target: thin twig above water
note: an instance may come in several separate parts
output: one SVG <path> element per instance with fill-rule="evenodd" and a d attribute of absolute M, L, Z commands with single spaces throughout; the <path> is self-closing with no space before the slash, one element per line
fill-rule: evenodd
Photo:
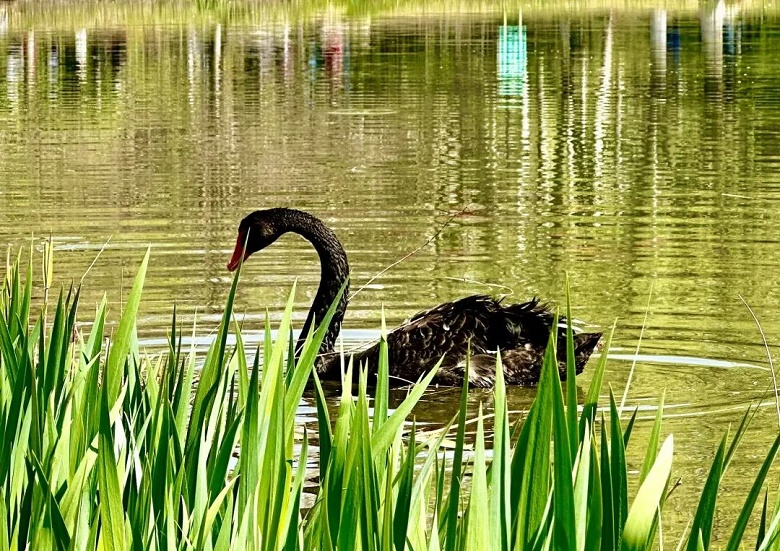
<path fill-rule="evenodd" d="M 621 401 L 618 411 L 618 416 L 621 417 L 626 403 L 630 386 L 635 369 L 647 321 L 653 289 L 654 282 L 651 281 L 651 284 L 649 292 L 643 321 L 635 354 Z"/>
<path fill-rule="evenodd" d="M 772 377 L 772 381 L 775 399 L 776 408 L 778 420 L 778 425 L 780 428 L 780 395 L 778 392 L 777 380 L 772 357 L 766 337 L 761 325 L 756 315 L 753 310 L 742 295 L 738 294 L 739 299 L 741 300 L 753 318 L 754 321 L 762 338 L 769 364 Z"/>
<path fill-rule="evenodd" d="M 466 213 L 472 205 L 471 203 L 449 217 L 438 229 L 431 237 L 419 246 L 402 257 L 384 268 L 373 276 L 363 285 L 350 295 L 349 300 L 351 300 L 359 293 L 367 287 L 374 281 L 388 271 L 394 267 L 417 253 L 431 243 L 435 238 L 439 236 L 448 225 L 456 218 Z"/>

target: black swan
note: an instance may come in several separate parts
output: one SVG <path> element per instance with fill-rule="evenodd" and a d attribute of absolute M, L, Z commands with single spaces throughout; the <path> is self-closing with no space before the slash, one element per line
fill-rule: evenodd
<path fill-rule="evenodd" d="M 472 355 L 470 360 L 468 378 L 470 386 L 489 387 L 494 384 L 496 353 L 499 349 L 507 384 L 532 385 L 537 383 L 554 315 L 536 299 L 520 304 L 504 304 L 499 300 L 485 295 L 474 295 L 440 305 L 417 314 L 387 335 L 391 383 L 395 386 L 413 383 L 431 370 L 440 359 L 444 358 L 433 383 L 443 385 L 461 385 L 465 373 L 467 348 L 470 342 Z M 318 290 L 303 327 L 297 350 L 316 320 L 321 320 L 350 274 L 345 251 L 334 232 L 319 219 L 306 212 L 285 208 L 273 208 L 252 212 L 240 222 L 234 254 L 226 267 L 232 272 L 252 254 L 267 247 L 287 232 L 297 233 L 312 244 L 318 253 L 321 265 L 321 277 Z M 322 343 L 316 369 L 322 379 L 341 381 L 341 361 L 334 348 L 348 302 L 346 288 Z M 580 373 L 600 339 L 602 333 L 581 333 L 574 336 L 576 371 Z M 367 364 L 369 374 L 375 375 L 378 368 L 378 343 L 353 354 L 356 366 Z M 557 328 L 559 371 L 565 379 L 565 330 L 560 323 Z"/>

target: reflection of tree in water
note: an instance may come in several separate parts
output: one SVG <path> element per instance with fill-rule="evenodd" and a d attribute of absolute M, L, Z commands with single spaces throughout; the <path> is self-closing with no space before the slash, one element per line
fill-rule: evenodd
<path fill-rule="evenodd" d="M 5 46 L 8 53 L 6 60 L 8 87 L 21 86 L 21 97 L 30 97 L 40 90 L 48 90 L 48 97 L 65 108 L 82 105 L 98 99 L 110 101 L 120 83 L 120 73 L 127 62 L 127 44 L 126 33 L 120 30 L 95 32 L 88 35 L 83 30 L 73 34 L 55 35 L 32 32 L 9 35 Z M 13 65 L 8 69 L 9 62 Z"/>
<path fill-rule="evenodd" d="M 8 31 L 9 18 L 7 8 L 5 5 L 0 5 L 0 38 L 6 35 Z"/>

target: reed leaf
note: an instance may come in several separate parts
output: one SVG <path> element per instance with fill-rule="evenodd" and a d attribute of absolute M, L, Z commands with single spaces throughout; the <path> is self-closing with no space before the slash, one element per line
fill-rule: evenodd
<path fill-rule="evenodd" d="M 485 460 L 484 429 L 482 409 L 482 405 L 480 404 L 477 422 L 477 430 L 475 450 L 473 465 L 473 473 L 467 517 L 466 537 L 464 551 L 480 551 L 491 547 L 488 494 Z"/>
<path fill-rule="evenodd" d="M 628 514 L 624 528 L 621 535 L 621 551 L 636 551 L 648 549 L 652 541 L 651 537 L 656 517 L 656 513 L 659 509 L 667 486 L 671 470 L 673 454 L 673 438 L 671 434 L 665 441 L 645 480 L 642 484 Z"/>
<path fill-rule="evenodd" d="M 711 533 L 717 498 L 717 491 L 723 472 L 725 462 L 726 436 L 724 435 L 716 453 L 696 510 L 686 551 L 695 551 L 700 547 L 707 549 Z"/>
<path fill-rule="evenodd" d="M 726 551 L 737 551 L 741 546 L 742 540 L 756 501 L 760 493 L 769 471 L 780 448 L 780 433 L 775 439 L 773 444 L 759 471 L 738 517 L 730 538 L 726 547 Z M 765 505 L 762 517 L 761 526 L 765 525 Z"/>
<path fill-rule="evenodd" d="M 150 249 L 148 249 L 136 274 L 133 285 L 124 308 L 103 375 L 106 388 L 106 396 L 109 407 L 113 406 L 120 392 L 121 379 L 127 357 L 130 352 L 131 341 L 135 330 L 135 324 L 150 255 Z"/>

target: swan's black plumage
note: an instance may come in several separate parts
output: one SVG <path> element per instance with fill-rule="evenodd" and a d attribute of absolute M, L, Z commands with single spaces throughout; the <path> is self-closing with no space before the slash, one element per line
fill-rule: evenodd
<path fill-rule="evenodd" d="M 492 387 L 495 377 L 496 351 L 500 351 L 506 382 L 510 384 L 531 385 L 538 383 L 541 365 L 554 317 L 550 310 L 536 299 L 520 304 L 503 304 L 501 300 L 483 295 L 472 295 L 419 313 L 388 334 L 388 346 L 391 383 L 397 385 L 413 383 L 430 370 L 444 356 L 435 382 L 444 385 L 460 385 L 466 375 L 466 354 L 470 342 L 471 352 L 468 377 L 471 386 Z M 320 258 L 321 268 L 320 284 L 302 332 L 305 336 L 315 321 L 322 319 L 349 275 L 349 267 L 345 251 L 333 231 L 317 218 L 303 211 L 283 208 L 255 211 L 241 221 L 235 251 L 227 268 L 232 271 L 251 254 L 265 248 L 286 232 L 296 232 L 313 244 Z M 317 369 L 321 377 L 339 381 L 341 376 L 340 359 L 333 349 L 348 304 L 346 288 L 322 344 Z M 580 373 L 601 337 L 601 333 L 581 333 L 574 336 L 576 372 Z M 354 354 L 355 362 L 368 365 L 369 374 L 377 373 L 378 343 Z M 558 324 L 557 329 L 559 370 L 565 378 L 565 330 Z"/>

